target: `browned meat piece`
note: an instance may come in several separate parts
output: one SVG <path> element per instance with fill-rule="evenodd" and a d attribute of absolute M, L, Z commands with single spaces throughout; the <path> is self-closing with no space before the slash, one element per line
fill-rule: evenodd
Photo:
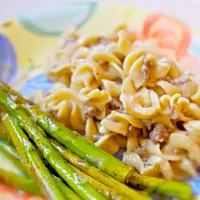
<path fill-rule="evenodd" d="M 97 112 L 97 108 L 93 106 L 89 105 L 85 105 L 84 110 L 84 114 L 86 118 L 90 117 L 94 117 L 95 116 Z"/>
<path fill-rule="evenodd" d="M 148 156 L 148 152 L 145 147 L 139 146 L 141 147 L 138 147 L 133 151 L 139 155 L 139 156 L 144 157 Z"/>
<path fill-rule="evenodd" d="M 113 98 L 110 103 L 109 106 L 111 110 L 116 110 L 120 109 L 121 105 L 122 106 L 119 100 Z"/>
<path fill-rule="evenodd" d="M 161 143 L 165 141 L 165 140 L 169 135 L 169 134 L 163 124 L 159 123 L 157 124 L 156 124 L 154 128 L 149 134 L 150 139 L 155 143 L 159 142 Z"/>
<path fill-rule="evenodd" d="M 143 120 L 143 122 L 144 122 L 146 126 L 148 131 L 150 131 L 152 128 L 152 124 L 150 120 Z"/>

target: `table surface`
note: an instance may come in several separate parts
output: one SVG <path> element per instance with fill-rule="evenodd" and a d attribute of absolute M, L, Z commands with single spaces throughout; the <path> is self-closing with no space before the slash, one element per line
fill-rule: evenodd
<path fill-rule="evenodd" d="M 200 0 L 98 0 L 104 2 L 127 3 L 141 7 L 148 8 L 152 10 L 164 13 L 173 16 L 182 20 L 186 23 L 196 28 L 200 28 L 200 11 L 199 13 L 200 5 Z M 20 14 L 22 12 L 28 9 L 36 9 L 48 5 L 60 3 L 77 2 L 88 2 L 88 0 L 33 0 L 29 1 L 25 0 L 0 0 L 1 5 L 0 8 L 0 22 L 13 18 Z M 89 0 L 92 1 L 96 1 L 94 0 Z"/>

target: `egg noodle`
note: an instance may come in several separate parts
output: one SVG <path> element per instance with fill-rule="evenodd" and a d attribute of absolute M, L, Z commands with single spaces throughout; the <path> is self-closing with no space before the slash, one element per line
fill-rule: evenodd
<path fill-rule="evenodd" d="M 129 31 L 125 25 L 121 25 L 109 35 L 100 37 L 92 35 L 79 35 L 73 31 L 64 34 L 62 42 L 50 57 L 47 63 L 45 71 L 46 76 L 54 81 L 53 88 L 47 93 L 39 91 L 29 97 L 44 110 L 53 114 L 68 127 L 80 133 L 110 154 L 115 155 L 119 150 L 124 149 L 122 161 L 134 167 L 142 174 L 153 176 L 163 177 L 167 179 L 181 179 L 191 176 L 197 176 L 196 170 L 200 162 L 200 94 L 199 79 L 188 72 L 184 72 L 173 62 L 164 58 L 152 54 L 148 47 L 135 39 L 134 35 Z"/>

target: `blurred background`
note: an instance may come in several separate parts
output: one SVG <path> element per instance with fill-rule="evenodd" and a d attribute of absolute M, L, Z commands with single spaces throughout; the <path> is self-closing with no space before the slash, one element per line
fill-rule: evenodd
<path fill-rule="evenodd" d="M 110 2 L 130 4 L 142 7 L 152 9 L 150 10 L 161 12 L 175 17 L 182 20 L 187 24 L 191 25 L 192 27 L 199 28 L 200 30 L 200 19 L 199 21 L 200 15 L 199 9 L 200 7 L 200 0 L 100 0 L 98 1 L 105 2 L 110 3 Z M 1 5 L 0 8 L 0 22 L 13 18 L 18 15 L 22 12 L 28 9 L 32 8 L 36 9 L 40 7 L 44 7 L 46 5 L 62 3 L 77 2 L 88 2 L 88 0 L 33 0 L 29 1 L 25 0 L 0 0 Z"/>

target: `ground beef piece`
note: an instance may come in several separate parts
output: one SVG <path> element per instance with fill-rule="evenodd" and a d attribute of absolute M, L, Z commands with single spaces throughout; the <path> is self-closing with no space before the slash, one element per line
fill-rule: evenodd
<path fill-rule="evenodd" d="M 121 105 L 121 102 L 118 100 L 113 98 L 110 103 L 109 106 L 111 110 L 116 110 L 120 109 Z"/>
<path fill-rule="evenodd" d="M 139 156 L 144 157 L 148 156 L 148 152 L 146 148 L 141 146 L 138 147 L 133 151 L 139 155 Z"/>
<path fill-rule="evenodd" d="M 97 108 L 93 106 L 89 105 L 85 105 L 84 110 L 84 114 L 86 118 L 90 117 L 94 117 L 95 116 L 97 112 Z"/>
<path fill-rule="evenodd" d="M 152 124 L 150 120 L 143 120 L 143 122 L 144 122 L 146 126 L 148 131 L 152 130 Z"/>
<path fill-rule="evenodd" d="M 169 134 L 163 124 L 159 123 L 157 124 L 156 124 L 154 128 L 149 134 L 150 139 L 155 143 L 159 142 L 161 143 L 165 141 L 166 139 L 167 137 L 168 139 Z"/>

